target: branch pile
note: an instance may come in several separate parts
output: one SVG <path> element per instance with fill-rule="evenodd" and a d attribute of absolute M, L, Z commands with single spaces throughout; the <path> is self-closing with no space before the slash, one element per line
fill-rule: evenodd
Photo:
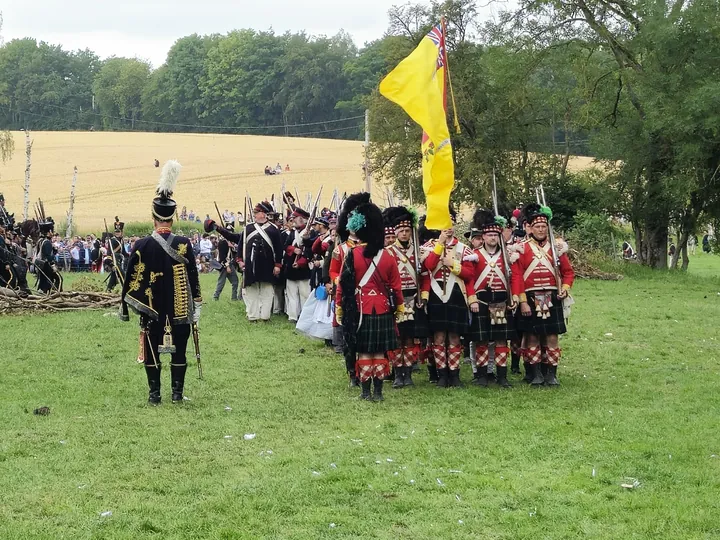
<path fill-rule="evenodd" d="M 80 292 L 74 291 L 53 293 L 49 295 L 30 295 L 24 298 L 19 296 L 16 291 L 0 287 L 0 315 L 46 312 L 44 313 L 75 311 L 89 309 L 117 309 L 120 303 L 120 296 L 116 294 L 92 292 Z"/>
<path fill-rule="evenodd" d="M 622 280 L 624 276 L 621 274 L 605 272 L 598 269 L 582 258 L 581 254 L 577 250 L 569 249 L 568 254 L 577 278 L 588 279 L 614 281 Z"/>

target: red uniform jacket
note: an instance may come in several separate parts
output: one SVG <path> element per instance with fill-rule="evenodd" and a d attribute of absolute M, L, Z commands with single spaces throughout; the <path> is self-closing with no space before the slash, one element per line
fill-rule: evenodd
<path fill-rule="evenodd" d="M 323 256 L 326 252 L 329 246 L 328 240 L 330 239 L 330 234 L 329 233 L 317 237 L 313 243 L 312 248 L 312 254 L 319 255 Z"/>
<path fill-rule="evenodd" d="M 478 258 L 475 262 L 473 281 L 473 289 L 476 294 L 483 290 L 490 290 L 498 292 L 505 292 L 510 290 L 510 286 L 505 275 L 505 262 L 499 245 L 495 254 L 491 254 L 483 247 L 473 250 L 473 254 Z"/>
<path fill-rule="evenodd" d="M 390 312 L 388 294 L 395 295 L 395 306 L 403 306 L 403 300 L 400 276 L 395 260 L 384 248 L 380 253 L 379 261 L 374 266 L 374 274 L 360 290 L 356 295 L 361 313 L 365 315 L 372 314 L 382 315 Z M 356 278 L 355 283 L 357 289 L 366 272 L 373 264 L 373 259 L 368 259 L 363 256 L 364 245 L 360 244 L 353 249 L 353 258 Z M 342 299 L 342 287 L 338 281 L 336 297 L 336 304 L 340 306 Z"/>
<path fill-rule="evenodd" d="M 353 240 L 349 240 L 341 244 L 335 246 L 332 255 L 332 259 L 329 266 L 329 276 L 332 283 L 337 284 L 340 274 L 341 274 L 345 256 L 350 249 L 355 246 L 355 242 Z"/>
<path fill-rule="evenodd" d="M 427 254 L 423 261 L 423 273 L 421 277 L 421 297 L 426 300 L 429 296 L 432 285 L 431 274 L 441 286 L 446 278 L 459 284 L 468 303 L 476 302 L 473 286 L 474 264 L 469 258 L 473 253 L 468 246 L 459 242 L 457 238 L 453 238 L 447 245 L 443 246 L 433 239 L 423 245 L 422 252 Z M 448 268 L 440 264 L 443 254 L 451 256 L 454 260 L 452 268 Z M 448 289 L 447 294 L 449 300 L 449 295 L 452 291 Z"/>
<path fill-rule="evenodd" d="M 513 296 L 522 302 L 527 301 L 526 291 L 544 291 L 557 290 L 557 282 L 555 277 L 552 253 L 548 239 L 541 245 L 531 237 L 528 241 L 513 245 L 508 247 L 512 264 L 511 290 Z M 567 244 L 563 242 L 557 242 L 557 251 L 559 258 L 559 271 L 563 289 L 570 289 L 574 281 L 575 275 L 567 253 Z"/>
<path fill-rule="evenodd" d="M 418 283 L 419 281 L 418 276 L 416 276 L 415 251 L 411 241 L 406 249 L 399 241 L 397 241 L 387 248 L 387 251 L 395 258 L 401 280 L 403 290 L 414 290 L 419 291 Z"/>

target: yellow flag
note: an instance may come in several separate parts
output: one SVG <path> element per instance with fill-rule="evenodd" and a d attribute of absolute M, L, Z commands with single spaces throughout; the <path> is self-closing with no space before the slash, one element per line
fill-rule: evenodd
<path fill-rule="evenodd" d="M 445 79 L 446 59 L 443 26 L 439 23 L 422 40 L 416 49 L 395 68 L 380 84 L 380 93 L 403 108 L 408 115 L 424 129 L 421 144 L 422 154 L 423 188 L 427 203 L 426 227 L 430 229 L 448 229 L 452 224 L 449 211 L 450 194 L 454 185 L 454 167 L 449 133 L 446 116 L 446 90 Z"/>

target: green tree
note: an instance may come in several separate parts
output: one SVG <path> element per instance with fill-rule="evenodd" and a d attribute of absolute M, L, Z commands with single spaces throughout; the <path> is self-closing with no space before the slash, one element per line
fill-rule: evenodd
<path fill-rule="evenodd" d="M 119 58 L 113 57 L 103 63 L 93 83 L 93 87 L 100 112 L 104 115 L 103 123 L 106 128 L 129 128 L 134 129 L 136 121 L 140 118 L 142 110 L 142 98 L 145 88 L 150 80 L 150 66 L 146 62 L 136 59 Z"/>

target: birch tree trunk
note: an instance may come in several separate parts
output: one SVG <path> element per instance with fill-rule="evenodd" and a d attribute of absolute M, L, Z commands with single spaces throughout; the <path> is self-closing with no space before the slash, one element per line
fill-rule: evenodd
<path fill-rule="evenodd" d="M 33 143 L 30 139 L 30 133 L 28 129 L 25 130 L 26 148 L 26 163 L 25 174 L 24 195 L 23 218 L 24 222 L 29 219 L 29 208 L 30 196 L 29 192 L 30 184 L 31 155 L 31 151 Z"/>
<path fill-rule="evenodd" d="M 69 209 L 67 215 L 67 220 L 66 237 L 69 238 L 72 236 L 74 223 L 73 222 L 73 218 L 75 195 L 75 190 L 78 170 L 75 165 L 71 188 Z"/>

